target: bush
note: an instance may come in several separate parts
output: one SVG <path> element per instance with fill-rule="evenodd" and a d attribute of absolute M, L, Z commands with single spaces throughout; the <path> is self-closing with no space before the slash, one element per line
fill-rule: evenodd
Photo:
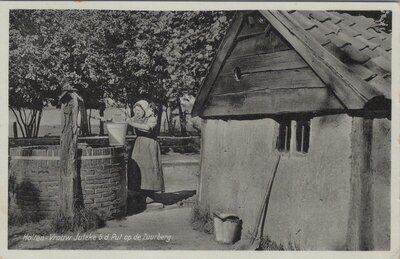
<path fill-rule="evenodd" d="M 84 232 L 95 229 L 103 227 L 105 225 L 105 221 L 102 219 L 95 213 L 86 209 L 83 209 L 78 211 L 74 217 L 67 217 L 59 213 L 54 216 L 51 220 L 51 228 L 53 232 L 61 234 L 68 232 Z"/>
<path fill-rule="evenodd" d="M 192 229 L 204 232 L 208 234 L 214 234 L 214 229 L 213 218 L 212 218 L 209 210 L 207 210 L 200 208 L 197 203 L 192 209 L 191 220 Z"/>

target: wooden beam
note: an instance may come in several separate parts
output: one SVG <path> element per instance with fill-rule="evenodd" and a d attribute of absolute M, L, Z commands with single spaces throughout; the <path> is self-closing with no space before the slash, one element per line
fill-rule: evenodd
<path fill-rule="evenodd" d="M 254 115 L 269 114 L 277 114 L 326 111 L 343 111 L 344 108 L 337 99 L 325 86 L 321 88 L 284 89 L 274 90 L 264 90 L 245 93 L 236 93 L 223 95 L 211 96 L 201 117 L 204 118 L 218 116 Z"/>
<path fill-rule="evenodd" d="M 267 24 L 264 17 L 262 17 L 260 13 L 256 11 L 250 13 L 244 17 L 245 21 L 241 30 L 237 38 L 237 40 L 241 40 L 247 38 L 248 38 L 262 34 L 266 35 L 265 34 L 265 30 L 267 26 Z M 253 23 L 251 26 L 249 23 L 249 17 L 252 17 Z M 259 23 L 259 18 L 263 19 L 264 23 Z"/>
<path fill-rule="evenodd" d="M 351 189 L 350 196 L 351 194 L 350 210 L 348 222 L 347 243 L 347 250 L 373 250 L 373 238 L 372 191 L 372 169 L 371 160 L 373 120 L 360 117 L 353 117 L 352 123 L 351 142 L 351 174 L 350 179 Z"/>
<path fill-rule="evenodd" d="M 199 204 L 200 204 L 204 203 L 203 190 L 204 183 L 203 183 L 206 179 L 203 172 L 206 171 L 205 166 L 206 168 L 205 163 L 207 162 L 205 156 L 206 149 L 205 144 L 205 133 L 207 120 L 201 120 L 201 132 L 202 136 L 200 142 L 201 140 L 200 153 L 200 166 L 198 175 L 198 179 L 197 191 L 196 191 Z"/>
<path fill-rule="evenodd" d="M 284 11 L 260 11 L 272 25 L 276 29 L 280 32 L 283 36 L 296 50 L 319 76 L 332 90 L 345 105 L 349 109 L 362 109 L 367 102 L 371 99 L 382 94 L 377 91 L 366 82 L 358 78 L 351 73 L 346 66 L 337 59 L 322 46 L 289 15 Z"/>
<path fill-rule="evenodd" d="M 248 92 L 269 89 L 287 89 L 310 88 L 317 88 L 326 87 L 324 83 L 320 80 L 310 68 L 303 68 L 300 69 L 261 72 L 259 73 L 243 74 L 241 80 L 237 81 L 234 77 L 233 73 L 229 75 L 220 76 L 216 82 L 209 96 L 231 93 Z"/>
<path fill-rule="evenodd" d="M 268 53 L 272 53 L 292 49 L 279 34 L 273 29 L 269 29 L 268 32 L 250 38 L 244 39 L 237 41 L 231 53 L 230 57 L 241 57 L 251 55 L 263 54 Z"/>
<path fill-rule="evenodd" d="M 229 74 L 233 74 L 235 67 L 239 67 L 242 73 L 258 72 L 263 71 L 273 71 L 291 69 L 295 69 L 308 67 L 308 65 L 295 50 L 286 50 L 282 51 L 273 53 L 255 55 L 251 55 L 242 57 L 229 57 L 226 62 L 220 74 L 221 75 Z"/>
<path fill-rule="evenodd" d="M 200 115 L 203 106 L 207 99 L 209 93 L 218 75 L 227 57 L 230 53 L 234 45 L 235 40 L 242 27 L 243 22 L 243 18 L 244 12 L 240 11 L 236 11 L 233 21 L 226 33 L 226 35 L 220 45 L 215 58 L 212 63 L 205 79 L 196 97 L 191 114 L 194 117 Z"/>

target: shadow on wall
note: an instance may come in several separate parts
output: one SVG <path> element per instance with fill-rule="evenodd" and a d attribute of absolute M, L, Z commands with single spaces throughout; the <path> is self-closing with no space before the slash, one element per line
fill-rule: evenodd
<path fill-rule="evenodd" d="M 9 206 L 8 210 L 9 218 L 8 220 L 10 225 L 20 225 L 31 222 L 36 222 L 42 219 L 47 216 L 37 210 L 39 210 L 38 206 L 40 201 L 39 197 L 40 193 L 38 189 L 27 179 L 24 179 L 21 183 L 17 183 L 15 176 L 9 176 L 9 185 L 8 196 Z M 42 210 L 47 210 L 44 208 L 45 204 L 40 204 Z"/>

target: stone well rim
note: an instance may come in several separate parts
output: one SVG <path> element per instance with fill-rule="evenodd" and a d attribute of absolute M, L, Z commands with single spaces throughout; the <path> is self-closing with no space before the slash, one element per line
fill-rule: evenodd
<path fill-rule="evenodd" d="M 60 145 L 34 145 L 30 146 L 22 146 L 10 148 L 9 155 L 11 159 L 21 159 L 31 157 L 53 157 L 59 159 Z M 102 145 L 96 146 L 84 146 L 78 145 L 78 158 L 89 159 L 103 158 L 107 158 L 123 156 L 125 152 L 124 146 L 106 146 Z"/>

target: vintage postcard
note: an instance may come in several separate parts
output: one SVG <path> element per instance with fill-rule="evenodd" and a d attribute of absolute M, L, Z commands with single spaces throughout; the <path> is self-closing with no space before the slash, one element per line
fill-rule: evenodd
<path fill-rule="evenodd" d="M 346 258 L 400 258 L 399 227 L 399 100 L 399 5 L 394 3 L 365 3 L 117 2 L 5 2 L 1 3 L 2 99 L 2 164 L 3 171 L 1 211 L 2 247 L 0 258 L 83 258 L 119 256 L 158 257 L 224 256 L 241 257 L 285 257 Z"/>

